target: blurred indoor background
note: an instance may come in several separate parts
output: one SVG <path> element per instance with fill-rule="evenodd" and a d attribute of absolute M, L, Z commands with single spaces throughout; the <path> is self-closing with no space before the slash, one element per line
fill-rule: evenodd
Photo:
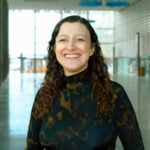
<path fill-rule="evenodd" d="M 150 112 L 149 108 L 150 104 L 150 8 L 150 0 L 0 0 L 0 121 L 0 150 L 23 150 L 25 145 L 25 140 L 27 132 L 31 109 L 35 94 L 40 86 L 40 84 L 43 80 L 43 78 L 46 68 L 47 47 L 54 27 L 58 21 L 67 16 L 72 15 L 79 15 L 89 20 L 89 21 L 97 33 L 108 68 L 112 80 L 114 80 L 122 84 L 127 92 L 135 110 L 138 119 L 144 142 L 145 149 L 149 150 L 150 142 Z M 117 145 L 117 150 L 122 150 L 122 147 L 118 138 Z"/>

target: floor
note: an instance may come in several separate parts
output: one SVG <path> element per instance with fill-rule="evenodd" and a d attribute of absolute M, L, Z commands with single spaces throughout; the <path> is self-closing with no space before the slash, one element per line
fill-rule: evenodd
<path fill-rule="evenodd" d="M 35 94 L 37 90 L 40 86 L 43 76 L 44 75 L 39 73 L 37 74 L 27 73 L 21 74 L 18 72 L 10 72 L 8 77 L 3 83 L 0 88 L 0 144 L 0 150 L 24 150 L 26 136 L 30 114 L 31 109 Z M 134 76 L 126 76 L 116 75 L 111 77 L 113 81 L 114 80 L 122 84 L 131 100 L 137 116 L 141 130 L 145 146 L 145 150 L 149 150 L 150 144 L 150 108 L 149 110 L 150 103 L 150 78 L 146 77 L 142 77 L 138 78 Z M 119 140 L 117 142 L 117 150 L 123 150 Z"/>

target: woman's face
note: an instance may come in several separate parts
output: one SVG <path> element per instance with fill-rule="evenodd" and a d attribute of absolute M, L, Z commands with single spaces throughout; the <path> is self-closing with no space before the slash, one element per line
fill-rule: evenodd
<path fill-rule="evenodd" d="M 94 52 L 93 45 L 91 42 L 90 34 L 88 30 L 84 24 L 77 22 L 74 23 L 66 22 L 61 25 L 57 38 L 56 36 L 55 48 L 56 57 L 58 61 L 62 66 L 64 70 L 65 75 L 68 76 L 79 73 L 80 72 L 84 70 L 88 67 L 88 62 L 89 58 L 93 53 Z"/>

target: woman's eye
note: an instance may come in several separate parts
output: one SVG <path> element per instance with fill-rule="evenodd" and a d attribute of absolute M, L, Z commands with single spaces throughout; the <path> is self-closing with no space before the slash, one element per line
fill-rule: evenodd
<path fill-rule="evenodd" d="M 78 41 L 86 41 L 84 39 L 80 38 L 79 37 Z"/>
<path fill-rule="evenodd" d="M 57 41 L 62 42 L 67 41 L 64 39 L 60 39 Z"/>

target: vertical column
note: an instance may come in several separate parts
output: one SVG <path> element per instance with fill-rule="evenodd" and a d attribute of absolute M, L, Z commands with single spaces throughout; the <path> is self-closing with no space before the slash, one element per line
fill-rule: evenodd
<path fill-rule="evenodd" d="M 113 74 L 117 73 L 116 72 L 116 64 L 115 51 L 115 46 L 113 46 L 113 56 L 112 60 L 113 66 Z"/>
<path fill-rule="evenodd" d="M 136 43 L 137 53 L 137 57 L 136 55 L 137 59 L 136 57 L 137 61 L 137 75 L 140 76 L 140 33 L 138 31 L 136 34 Z"/>
<path fill-rule="evenodd" d="M 36 40 L 36 29 L 37 31 L 36 27 L 37 29 L 36 24 L 36 17 L 37 13 L 36 12 L 38 11 L 34 10 L 34 60 L 33 58 L 34 62 L 33 60 L 34 70 L 33 70 L 35 74 L 37 71 L 37 69 L 36 62 L 37 64 L 36 59 L 36 43 L 37 45 Z"/>
<path fill-rule="evenodd" d="M 0 1 L 0 85 L 2 81 L 2 1 Z"/>
<path fill-rule="evenodd" d="M 0 0 L 0 84 L 1 84 L 3 80 L 7 77 L 9 69 L 9 64 L 8 49 L 8 5 L 6 0 Z"/>

